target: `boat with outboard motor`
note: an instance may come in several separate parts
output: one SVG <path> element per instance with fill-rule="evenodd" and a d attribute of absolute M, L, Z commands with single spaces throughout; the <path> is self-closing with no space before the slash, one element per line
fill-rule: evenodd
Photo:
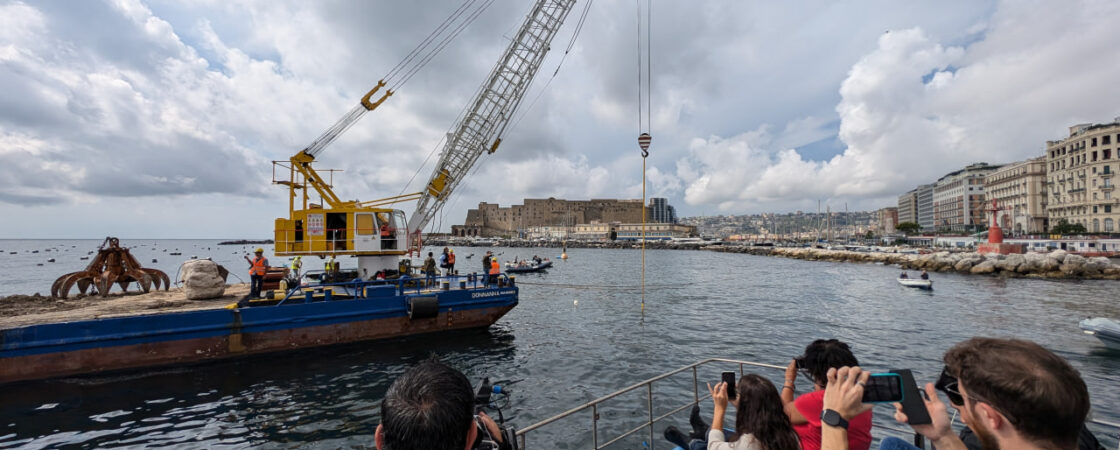
<path fill-rule="evenodd" d="M 1093 335 L 1108 347 L 1112 349 L 1120 350 L 1120 321 L 1104 318 L 1088 318 L 1080 321 L 1079 326 L 1085 334 Z"/>
<path fill-rule="evenodd" d="M 909 287 L 927 290 L 932 290 L 932 281 L 927 279 L 899 278 L 897 278 L 898 283 L 904 286 Z"/>
<path fill-rule="evenodd" d="M 179 306 L 106 317 L 93 312 L 72 320 L 28 324 L 19 317 L 0 317 L 0 384 L 5 383 L 148 367 L 187 364 L 241 356 L 452 330 L 488 327 L 518 304 L 518 289 L 512 278 L 500 273 L 488 285 L 478 277 L 437 277 L 433 280 L 407 277 L 387 280 L 333 282 L 302 286 L 275 297 L 227 305 L 210 303 L 202 306 L 183 301 Z"/>
<path fill-rule="evenodd" d="M 514 263 L 506 263 L 506 273 L 526 273 L 542 271 L 551 267 L 553 263 L 549 260 L 545 259 L 540 261 L 522 261 Z"/>

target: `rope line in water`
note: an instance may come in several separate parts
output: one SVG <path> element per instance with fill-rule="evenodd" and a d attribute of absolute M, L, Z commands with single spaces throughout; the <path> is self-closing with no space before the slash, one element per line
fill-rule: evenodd
<path fill-rule="evenodd" d="M 609 289 L 639 289 L 643 287 L 640 285 L 602 285 L 580 284 L 554 283 L 538 283 L 521 281 L 517 281 L 516 285 L 526 285 L 543 286 L 567 288 L 586 288 Z M 664 284 L 662 285 L 652 285 L 648 287 L 655 288 L 665 289 L 678 288 L 684 288 L 685 286 L 673 284 Z"/>

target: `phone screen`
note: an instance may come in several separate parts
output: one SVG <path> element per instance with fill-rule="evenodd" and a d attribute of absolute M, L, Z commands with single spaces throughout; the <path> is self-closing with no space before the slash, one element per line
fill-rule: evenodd
<path fill-rule="evenodd" d="M 727 394 L 729 399 L 734 399 L 736 396 L 736 388 L 737 378 L 735 372 L 722 372 L 722 381 L 727 384 Z"/>
<path fill-rule="evenodd" d="M 875 373 L 870 376 L 865 386 L 862 401 L 864 403 L 872 403 L 901 402 L 904 397 L 902 386 L 902 377 L 894 373 Z"/>

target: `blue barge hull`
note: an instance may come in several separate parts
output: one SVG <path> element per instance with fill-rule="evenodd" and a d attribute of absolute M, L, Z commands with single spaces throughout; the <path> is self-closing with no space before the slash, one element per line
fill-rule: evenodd
<path fill-rule="evenodd" d="M 404 289 L 397 286 L 359 283 L 346 286 L 346 291 L 361 293 L 356 298 L 340 299 L 295 297 L 277 305 L 162 313 L 68 322 L 40 324 L 0 330 L 0 383 L 154 366 L 191 363 L 238 356 L 451 330 L 489 326 L 518 304 L 518 288 L 513 286 L 421 291 L 414 288 Z"/>

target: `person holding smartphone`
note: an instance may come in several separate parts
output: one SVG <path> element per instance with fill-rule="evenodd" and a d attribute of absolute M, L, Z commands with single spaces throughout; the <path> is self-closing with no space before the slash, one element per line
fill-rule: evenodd
<path fill-rule="evenodd" d="M 787 367 L 781 393 L 784 410 L 798 435 L 804 450 L 820 450 L 822 437 L 822 414 L 824 410 L 823 400 L 828 379 L 829 370 L 847 366 L 854 367 L 860 364 L 847 344 L 835 339 L 820 339 L 812 342 L 806 347 L 803 355 L 791 361 Z M 846 422 L 850 449 L 859 450 L 869 450 L 871 443 L 871 411 L 865 411 Z M 795 394 L 798 372 L 812 383 L 812 390 L 799 396 Z"/>
<path fill-rule="evenodd" d="M 733 399 L 728 397 L 728 383 L 721 382 L 714 386 L 708 385 L 714 404 L 713 419 L 706 443 L 702 448 L 710 450 L 797 450 L 801 448 L 798 437 L 783 410 L 777 388 L 767 379 L 755 374 L 747 374 L 739 379 L 736 390 L 738 395 Z M 731 436 L 724 436 L 724 417 L 729 402 L 734 402 L 736 413 L 734 432 Z M 697 450 L 697 441 L 693 441 L 691 450 Z"/>

